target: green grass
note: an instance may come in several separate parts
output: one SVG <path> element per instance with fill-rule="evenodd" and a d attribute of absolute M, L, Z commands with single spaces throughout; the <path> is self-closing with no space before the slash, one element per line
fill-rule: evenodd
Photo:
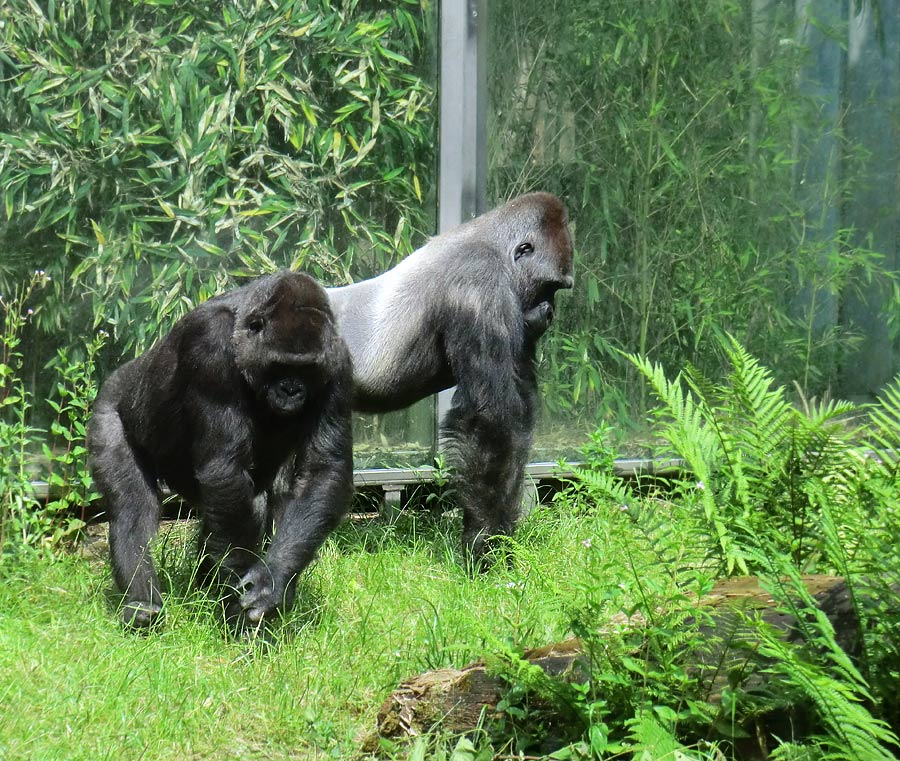
<path fill-rule="evenodd" d="M 346 523 L 326 544 L 317 563 L 302 576 L 295 607 L 265 643 L 227 637 L 211 600 L 189 585 L 190 543 L 170 538 L 160 541 L 161 563 L 171 582 L 164 626 L 144 636 L 122 632 L 117 620 L 107 563 L 71 556 L 52 561 L 30 562 L 5 571 L 0 598 L 0 759 L 224 759 L 347 758 L 359 750 L 358 734 L 372 729 L 378 706 L 403 678 L 430 668 L 461 665 L 501 646 L 539 646 L 567 634 L 567 606 L 585 566 L 585 538 L 597 545 L 604 527 L 597 517 L 571 517 L 543 508 L 524 523 L 517 537 L 512 568 L 498 567 L 479 578 L 468 578 L 457 556 L 459 521 L 407 515 L 397 525 Z"/>
<path fill-rule="evenodd" d="M 594 436 L 578 486 L 524 520 L 508 549 L 510 560 L 472 579 L 460 564 L 459 519 L 408 510 L 397 523 L 347 521 L 326 543 L 317 562 L 301 576 L 294 608 L 258 639 L 229 634 L 217 603 L 194 585 L 193 523 L 167 523 L 154 548 L 167 592 L 163 624 L 144 635 L 120 627 L 105 551 L 63 554 L 42 521 L 10 509 L 20 494 L 7 490 L 7 531 L 0 564 L 0 759 L 303 759 L 356 757 L 384 699 L 405 677 L 482 658 L 507 682 L 499 719 L 471 738 L 452 738 L 440 726 L 430 737 L 385 748 L 390 759 L 470 761 L 550 754 L 556 761 L 618 758 L 756 761 L 760 758 L 884 761 L 898 757 L 900 722 L 896 686 L 900 677 L 900 575 L 897 511 L 900 471 L 892 454 L 900 450 L 900 379 L 886 389 L 878 405 L 863 410 L 842 402 L 807 403 L 797 409 L 754 358 L 731 339 L 724 347 L 733 370 L 718 384 L 692 369 L 670 381 L 658 365 L 632 357 L 660 400 L 657 421 L 663 441 L 690 466 L 684 477 L 622 481 L 609 470 L 614 456 L 602 429 Z M 699 598 L 716 577 L 746 571 L 758 575 L 778 610 L 801 622 L 790 642 L 753 617 L 741 621 L 749 639 L 736 642 L 729 628 L 710 634 Z M 798 578 L 799 572 L 840 574 L 849 581 L 861 627 L 858 658 L 850 661 Z M 564 638 L 573 631 L 581 637 L 589 659 L 588 685 L 555 680 L 515 658 L 520 651 Z M 714 702 L 697 667 L 705 653 L 732 646 L 749 654 Z M 643 613 L 641 630 L 610 629 L 611 615 Z M 445 495 L 423 488 L 417 503 L 437 508 Z M 792 724 L 789 733 L 767 723 L 772 714 Z M 752 738 L 768 744 L 773 754 L 756 752 Z M 36 560 L 40 546 L 54 556 Z M 874 445 L 885 457 L 867 456 Z"/>

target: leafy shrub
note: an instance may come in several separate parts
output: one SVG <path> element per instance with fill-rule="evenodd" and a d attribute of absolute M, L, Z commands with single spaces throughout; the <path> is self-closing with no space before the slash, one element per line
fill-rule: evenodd
<path fill-rule="evenodd" d="M 107 337 L 102 332 L 88 344 L 84 360 L 70 361 L 65 351 L 60 348 L 55 366 L 57 380 L 53 394 L 46 402 L 53 415 L 49 432 L 32 424 L 35 411 L 32 394 L 25 386 L 22 376 L 23 356 L 20 347 L 22 330 L 36 312 L 28 304 L 36 289 L 48 284 L 49 278 L 44 271 L 37 271 L 25 287 L 18 289 L 6 300 L 0 297 L 4 325 L 0 334 L 0 560 L 26 552 L 52 550 L 76 536 L 85 523 L 85 509 L 95 496 L 87 466 L 87 451 L 84 444 L 85 425 L 95 393 L 95 360 Z M 37 492 L 36 483 L 43 480 L 49 494 L 45 500 Z M 40 442 L 44 457 L 37 461 L 32 455 Z"/>
<path fill-rule="evenodd" d="M 16 282 L 37 260 L 52 277 L 53 294 L 39 318 L 41 326 L 75 337 L 91 322 L 107 320 L 123 343 L 144 348 L 197 301 L 219 291 L 231 277 L 256 275 L 286 265 L 303 267 L 336 283 L 378 272 L 412 247 L 414 239 L 431 225 L 425 197 L 431 193 L 434 157 L 433 92 L 422 76 L 430 71 L 429 17 L 414 0 L 387 5 L 351 0 L 336 3 L 301 0 L 153 1 L 61 0 L 47 4 L 9 0 L 0 33 L 0 189 L 5 219 L 0 226 L 0 244 L 4 251 L 0 285 Z"/>
<path fill-rule="evenodd" d="M 891 759 L 898 746 L 897 674 L 900 663 L 900 568 L 897 564 L 900 430 L 900 377 L 865 417 L 849 402 L 808 402 L 793 406 L 788 393 L 737 341 L 728 337 L 721 346 L 731 369 L 723 382 L 713 383 L 692 366 L 672 379 L 646 357 L 628 356 L 659 400 L 654 416 L 662 453 L 683 459 L 684 475 L 667 479 L 645 477 L 634 482 L 615 477 L 598 433 L 574 490 L 560 497 L 560 508 L 598 511 L 598 534 L 584 541 L 587 578 L 579 582 L 571 609 L 572 630 L 582 639 L 588 655 L 586 684 L 551 678 L 513 652 L 501 653 L 498 671 L 510 684 L 499 740 L 520 750 L 551 745 L 550 758 L 604 758 L 627 752 L 641 758 L 752 758 L 758 750 L 754 735 L 765 736 L 763 717 L 775 711 L 805 718 L 793 736 L 767 737 L 774 758 Z M 756 575 L 778 611 L 796 620 L 796 637 L 790 639 L 750 612 L 737 619 L 748 657 L 738 670 L 728 666 L 728 680 L 716 702 L 710 700 L 710 674 L 723 667 L 718 657 L 736 634 L 734 627 L 707 628 L 710 612 L 697 604 L 717 575 L 748 572 Z M 846 579 L 863 634 L 860 659 L 854 662 L 837 642 L 835 631 L 802 582 L 801 573 L 837 573 Z M 637 629 L 627 623 L 636 614 L 644 621 Z"/>

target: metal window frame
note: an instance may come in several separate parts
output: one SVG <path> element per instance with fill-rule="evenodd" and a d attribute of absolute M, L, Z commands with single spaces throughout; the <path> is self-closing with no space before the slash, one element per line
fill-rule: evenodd
<path fill-rule="evenodd" d="M 439 161 L 438 205 L 439 233 L 443 233 L 486 211 L 487 163 L 486 156 L 487 134 L 486 38 L 487 0 L 443 0 L 440 5 L 439 66 Z M 437 394 L 435 436 L 439 436 L 440 424 L 451 404 L 453 388 Z M 437 440 L 436 451 L 440 451 L 441 445 Z"/>

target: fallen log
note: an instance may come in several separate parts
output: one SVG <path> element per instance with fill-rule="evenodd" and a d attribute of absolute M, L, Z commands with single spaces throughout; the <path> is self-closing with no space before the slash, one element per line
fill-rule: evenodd
<path fill-rule="evenodd" d="M 497 706 L 507 686 L 501 678 L 489 672 L 482 660 L 457 669 L 447 668 L 426 672 L 404 681 L 385 701 L 378 712 L 376 732 L 363 742 L 369 747 L 380 738 L 414 737 L 438 727 L 453 733 L 464 733 L 499 715 Z M 774 601 L 753 576 L 720 580 L 699 604 L 710 613 L 699 629 L 704 641 L 713 645 L 690 655 L 708 680 L 705 690 L 708 701 L 714 704 L 721 700 L 721 689 L 727 685 L 728 673 L 754 657 L 754 628 L 746 624 L 746 616 L 757 616 L 784 633 L 785 641 L 791 641 L 801 636 L 796 618 L 776 609 Z M 858 654 L 860 639 L 859 624 L 845 579 L 836 576 L 813 575 L 802 577 L 806 588 L 833 625 L 838 643 L 851 656 Z M 589 675 L 585 647 L 579 639 L 573 638 L 525 652 L 524 659 L 543 670 L 547 675 L 583 683 Z M 639 631 L 648 624 L 640 614 L 629 617 L 621 615 L 610 620 L 601 631 L 611 634 L 625 630 Z"/>

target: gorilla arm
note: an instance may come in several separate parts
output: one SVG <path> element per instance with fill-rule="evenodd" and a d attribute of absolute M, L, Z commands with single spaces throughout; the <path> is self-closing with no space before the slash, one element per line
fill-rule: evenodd
<path fill-rule="evenodd" d="M 92 460 L 92 473 L 96 486 L 103 494 L 109 521 L 109 540 L 111 551 L 113 576 L 126 597 L 121 614 L 127 626 L 149 626 L 162 610 L 161 586 L 150 556 L 150 542 L 156 532 L 161 509 L 155 476 L 140 459 L 128 439 L 118 407 L 127 389 L 133 385 L 133 375 L 137 365 L 133 362 L 118 370 L 104 386 L 97 398 L 88 431 Z"/>
<path fill-rule="evenodd" d="M 511 296 L 507 299 L 498 299 L 499 310 L 471 312 L 457 317 L 454 330 L 445 337 L 445 351 L 457 383 L 451 408 L 442 424 L 442 430 L 455 471 L 453 484 L 463 511 L 463 545 L 471 561 L 479 562 L 487 550 L 486 540 L 493 535 L 512 535 L 517 519 L 531 442 L 536 390 L 531 358 L 524 351 L 525 337 L 519 307 Z"/>
<path fill-rule="evenodd" d="M 293 599 L 295 578 L 311 561 L 329 533 L 340 523 L 349 505 L 353 488 L 352 465 L 352 435 L 350 418 L 351 388 L 348 356 L 343 356 L 347 372 L 339 372 L 321 397 L 324 401 L 317 413 L 304 419 L 302 440 L 306 442 L 280 475 L 270 497 L 275 526 L 274 536 L 265 557 L 252 565 L 239 582 L 240 605 L 251 622 L 256 622 L 277 608 L 288 609 Z"/>

